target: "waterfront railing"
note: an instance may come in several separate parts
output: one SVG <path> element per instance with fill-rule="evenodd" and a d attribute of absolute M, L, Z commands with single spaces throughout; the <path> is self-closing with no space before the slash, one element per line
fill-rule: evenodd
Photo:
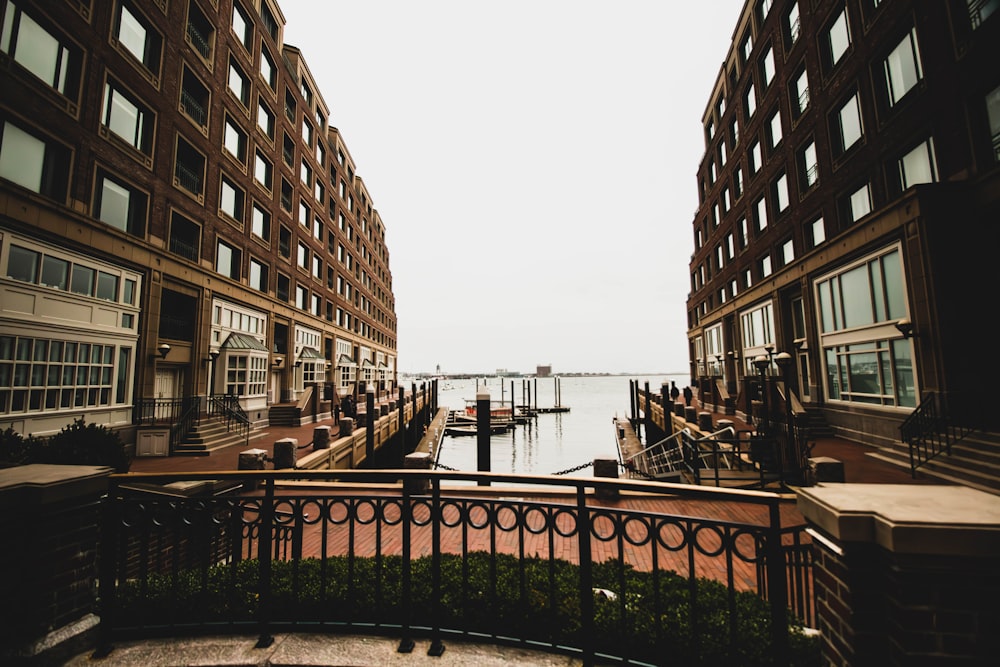
<path fill-rule="evenodd" d="M 100 552 L 101 654 L 109 652 L 118 638 L 170 633 L 253 632 L 264 647 L 277 631 L 374 633 L 398 637 L 401 651 L 411 650 L 415 636 L 431 638 L 431 653 L 443 651 L 446 637 L 511 644 L 581 657 L 585 663 L 658 664 L 666 654 L 754 665 L 756 654 L 785 665 L 805 641 L 801 626 L 813 623 L 811 544 L 804 525 L 795 524 L 794 504 L 777 494 L 625 480 L 402 470 L 289 471 L 113 475 L 105 506 Z"/>

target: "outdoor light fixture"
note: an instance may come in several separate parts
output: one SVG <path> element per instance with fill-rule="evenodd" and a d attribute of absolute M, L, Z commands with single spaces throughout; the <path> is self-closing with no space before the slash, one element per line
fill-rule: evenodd
<path fill-rule="evenodd" d="M 299 367 L 302 365 L 302 360 L 300 359 L 298 360 L 296 360 L 294 364 L 294 367 L 298 368 Z"/>
<path fill-rule="evenodd" d="M 895 328 L 901 333 L 904 339 L 908 339 L 915 336 L 913 329 L 913 324 L 909 318 L 903 318 L 894 323 Z"/>
<path fill-rule="evenodd" d="M 157 347 L 157 351 L 161 359 L 165 359 L 171 349 L 170 344 L 162 343 Z"/>
<path fill-rule="evenodd" d="M 780 368 L 785 369 L 792 360 L 791 355 L 787 352 L 781 352 L 774 356 L 775 363 L 777 363 Z"/>
<path fill-rule="evenodd" d="M 273 366 L 277 367 L 281 365 L 283 361 L 283 357 L 275 357 L 272 362 Z"/>
<path fill-rule="evenodd" d="M 210 350 L 208 354 L 208 358 L 204 360 L 207 364 L 215 361 L 220 355 L 220 350 Z"/>

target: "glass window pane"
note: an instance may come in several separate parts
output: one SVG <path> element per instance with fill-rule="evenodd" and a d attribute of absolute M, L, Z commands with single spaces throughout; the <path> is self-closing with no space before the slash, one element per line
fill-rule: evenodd
<path fill-rule="evenodd" d="M 7 276 L 13 279 L 31 283 L 35 283 L 37 279 L 40 254 L 32 250 L 16 246 L 11 246 L 9 252 L 7 272 Z"/>
<path fill-rule="evenodd" d="M 45 156 L 45 143 L 35 137 L 8 122 L 3 125 L 3 134 L 0 140 L 0 176 L 35 192 L 41 192 L 41 186 L 44 160 Z"/>
<path fill-rule="evenodd" d="M 45 256 L 42 263 L 41 284 L 45 286 L 65 290 L 67 286 L 68 275 L 69 271 L 69 264 L 67 261 L 53 257 Z"/>
<path fill-rule="evenodd" d="M 145 62 L 146 29 L 126 7 L 122 5 L 118 38 L 120 43 L 124 46 L 141 62 Z"/>
<path fill-rule="evenodd" d="M 103 177 L 101 185 L 99 219 L 107 224 L 123 231 L 127 231 L 129 216 L 129 209 L 130 191 L 109 178 Z"/>
<path fill-rule="evenodd" d="M 831 65 L 836 64 L 846 51 L 850 44 L 849 34 L 847 22 L 846 11 L 842 11 L 830 28 L 828 34 L 828 42 L 830 61 Z"/>
<path fill-rule="evenodd" d="M 113 301 L 118 301 L 118 289 L 119 277 L 115 275 L 99 271 L 97 285 L 97 298 Z"/>
<path fill-rule="evenodd" d="M 841 284 L 840 288 L 844 303 L 844 328 L 850 328 L 874 323 L 873 318 L 871 298 L 871 289 L 869 281 L 868 265 L 864 264 L 844 273 L 840 277 Z"/>
<path fill-rule="evenodd" d="M 28 16 L 22 13 L 19 28 L 16 47 L 15 60 L 49 85 L 55 85 L 60 45 L 57 40 Z"/>
<path fill-rule="evenodd" d="M 892 342 L 894 376 L 895 380 L 895 396 L 897 404 L 901 407 L 916 407 L 916 396 L 911 354 L 911 342 L 906 339 L 897 339 Z"/>
<path fill-rule="evenodd" d="M 93 294 L 94 277 L 95 271 L 91 268 L 78 265 L 74 265 L 72 271 L 71 287 L 70 290 L 75 293 L 90 296 Z"/>

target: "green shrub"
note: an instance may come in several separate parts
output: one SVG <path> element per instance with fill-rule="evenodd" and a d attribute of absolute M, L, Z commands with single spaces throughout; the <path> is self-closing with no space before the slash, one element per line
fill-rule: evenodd
<path fill-rule="evenodd" d="M 579 567 L 570 563 L 476 552 L 464 558 L 448 554 L 441 556 L 441 585 L 437 595 L 432 591 L 431 560 L 428 556 L 411 562 L 412 594 L 410 608 L 402 608 L 402 558 L 388 555 L 378 559 L 340 557 L 272 562 L 271 618 L 276 622 L 305 622 L 395 625 L 424 625 L 437 614 L 439 626 L 495 636 L 508 636 L 557 645 L 584 645 L 579 596 Z M 594 588 L 626 592 L 607 597 L 595 596 L 593 638 L 598 651 L 660 665 L 667 657 L 673 665 L 773 665 L 769 605 L 753 593 L 736 593 L 732 602 L 737 617 L 735 639 L 730 641 L 730 593 L 723 584 L 707 579 L 689 580 L 672 572 L 648 573 L 611 561 L 593 566 Z M 257 560 L 210 567 L 204 574 L 188 571 L 120 584 L 118 600 L 120 617 L 130 626 L 255 620 L 259 603 L 257 595 Z M 802 633 L 802 625 L 793 620 L 790 631 L 793 665 L 819 665 L 819 641 Z"/>
<path fill-rule="evenodd" d="M 118 433 L 103 425 L 89 424 L 81 417 L 63 428 L 60 432 L 49 438 L 25 437 L 10 428 L 0 433 L 0 461 L 21 465 L 35 463 L 105 466 L 114 468 L 116 472 L 123 473 L 129 470 L 131 460 Z"/>

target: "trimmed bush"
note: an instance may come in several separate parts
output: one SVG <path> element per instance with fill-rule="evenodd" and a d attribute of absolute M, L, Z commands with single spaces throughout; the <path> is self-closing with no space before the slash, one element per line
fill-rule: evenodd
<path fill-rule="evenodd" d="M 103 425 L 89 424 L 81 417 L 65 427 L 57 434 L 49 438 L 24 437 L 19 433 L 10 428 L 0 433 L 0 461 L 21 465 L 35 463 L 105 466 L 111 467 L 120 473 L 128 472 L 131 460 L 118 433 Z"/>
<path fill-rule="evenodd" d="M 269 615 L 275 624 L 296 623 L 391 627 L 409 623 L 418 628 L 436 616 L 441 627 L 490 636 L 508 636 L 555 645 L 584 646 L 579 597 L 579 567 L 572 563 L 476 552 L 467 556 L 441 555 L 441 586 L 437 596 L 432 589 L 432 561 L 428 556 L 411 562 L 412 599 L 409 608 L 402 607 L 402 560 L 398 555 L 375 558 L 336 557 L 272 562 L 272 597 Z M 613 592 L 595 595 L 594 619 L 596 651 L 652 664 L 717 665 L 773 665 L 769 605 L 753 593 L 730 593 L 724 585 L 708 579 L 689 580 L 672 572 L 648 573 L 611 561 L 593 566 L 594 588 Z M 237 622 L 256 620 L 259 606 L 257 560 L 214 566 L 203 572 L 187 571 L 120 584 L 118 596 L 118 617 L 129 627 Z M 793 620 L 790 630 L 793 665 L 820 665 L 819 640 L 805 635 L 801 624 Z M 730 633 L 730 614 L 736 614 L 735 633 Z"/>

